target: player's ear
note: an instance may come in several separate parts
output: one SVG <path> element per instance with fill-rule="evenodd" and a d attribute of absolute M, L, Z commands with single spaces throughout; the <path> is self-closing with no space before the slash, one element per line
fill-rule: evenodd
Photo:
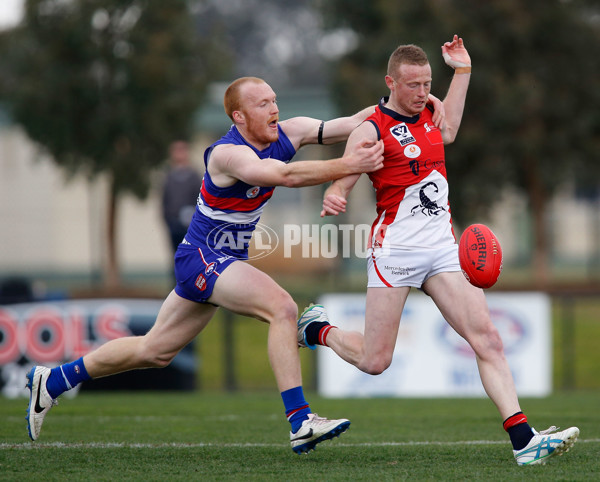
<path fill-rule="evenodd" d="M 385 77 L 385 81 L 387 86 L 391 91 L 393 87 L 394 80 L 391 76 L 387 75 Z"/>
<path fill-rule="evenodd" d="M 233 121 L 237 124 L 243 124 L 245 121 L 245 117 L 241 111 L 233 111 L 232 115 Z"/>

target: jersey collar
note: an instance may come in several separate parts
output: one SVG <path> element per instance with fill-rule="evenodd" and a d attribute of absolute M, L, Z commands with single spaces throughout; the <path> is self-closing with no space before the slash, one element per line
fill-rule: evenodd
<path fill-rule="evenodd" d="M 385 96 L 381 98 L 379 103 L 379 107 L 383 114 L 387 115 L 398 121 L 405 122 L 405 123 L 414 124 L 418 122 L 420 118 L 420 114 L 416 114 L 415 116 L 405 116 L 400 114 L 393 110 L 386 107 L 385 106 L 389 100 L 389 96 Z"/>

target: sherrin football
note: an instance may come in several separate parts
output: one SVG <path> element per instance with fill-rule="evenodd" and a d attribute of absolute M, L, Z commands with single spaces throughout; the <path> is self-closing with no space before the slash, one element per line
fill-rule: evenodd
<path fill-rule="evenodd" d="M 462 271 L 469 282 L 473 285 L 480 288 L 490 288 L 496 283 L 501 272 L 503 259 L 501 246 L 497 238 L 491 230 L 486 225 L 480 224 L 474 224 L 465 229 L 459 241 L 459 259 Z"/>

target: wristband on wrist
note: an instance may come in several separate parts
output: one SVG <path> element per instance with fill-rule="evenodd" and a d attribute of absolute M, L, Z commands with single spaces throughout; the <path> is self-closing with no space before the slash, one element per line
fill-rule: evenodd
<path fill-rule="evenodd" d="M 457 67 L 454 72 L 456 74 L 462 74 L 471 73 L 472 68 L 470 67 L 472 66 L 468 66 L 466 67 Z"/>

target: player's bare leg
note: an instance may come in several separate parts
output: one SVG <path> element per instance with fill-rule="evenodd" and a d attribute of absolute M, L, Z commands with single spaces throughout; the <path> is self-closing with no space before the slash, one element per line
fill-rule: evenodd
<path fill-rule="evenodd" d="M 430 295 L 444 317 L 457 333 L 463 337 L 471 346 L 475 353 L 482 383 L 487 394 L 497 407 L 501 415 L 504 419 L 521 410 L 519 404 L 514 383 L 510 369 L 504 354 L 502 341 L 496 328 L 492 323 L 483 290 L 473 287 L 465 278 L 461 272 L 439 273 L 424 284 L 425 291 Z"/>
<path fill-rule="evenodd" d="M 156 320 L 150 331 L 143 336 L 118 338 L 110 341 L 83 357 L 87 371 L 92 378 L 96 378 L 110 375 L 133 369 L 155 367 L 164 367 L 168 365 L 179 351 L 195 338 L 205 327 L 218 309 L 214 305 L 196 303 L 180 297 L 173 290 L 163 303 Z"/>
<path fill-rule="evenodd" d="M 184 299 L 172 292 L 163 303 L 152 329 L 145 336 L 134 336 L 111 340 L 78 360 L 60 366 L 59 382 L 51 380 L 52 372 L 49 368 L 42 366 L 34 366 L 27 376 L 28 381 L 27 386 L 30 390 L 30 399 L 26 417 L 29 436 L 34 441 L 39 437 L 44 420 L 51 408 L 57 404 L 56 398 L 65 391 L 90 378 L 96 378 L 138 368 L 161 367 L 168 365 L 175 355 L 201 331 L 210 320 L 216 310 L 214 306 L 194 303 Z M 48 385 L 50 379 L 52 387 Z"/>
<path fill-rule="evenodd" d="M 431 295 L 445 318 L 457 332 L 467 340 L 475 352 L 481 379 L 487 394 L 497 407 L 504 420 L 503 426 L 510 436 L 514 456 L 518 465 L 544 464 L 548 459 L 567 452 L 577 440 L 579 429 L 574 426 L 560 432 L 554 427 L 538 432 L 530 428 L 526 416 L 521 412 L 512 375 L 508 364 L 504 355 L 502 341 L 490 318 L 489 312 L 483 291 L 470 285 L 460 272 L 439 274 L 431 278 L 425 285 L 427 292 Z"/>
<path fill-rule="evenodd" d="M 297 306 L 289 294 L 265 273 L 244 262 L 234 262 L 220 276 L 216 283 L 210 301 L 240 314 L 250 316 L 269 323 L 268 344 L 268 354 L 272 369 L 285 406 L 287 416 L 292 426 L 290 437 L 292 449 L 299 454 L 306 453 L 314 449 L 318 443 L 338 436 L 348 428 L 351 423 L 346 419 L 329 420 L 311 412 L 310 408 L 303 396 L 300 359 L 296 339 L 296 330 Z"/>
<path fill-rule="evenodd" d="M 400 288 L 367 288 L 365 329 L 364 334 L 357 332 L 334 328 L 330 330 L 327 336 L 327 345 L 337 353 L 341 358 L 355 366 L 363 372 L 375 375 L 382 373 L 391 363 L 396 342 L 401 316 L 410 288 L 404 287 Z"/>
<path fill-rule="evenodd" d="M 265 322 L 269 323 L 268 344 L 268 350 L 269 358 L 279 390 L 283 391 L 302 384 L 300 360 L 298 351 L 296 347 L 296 323 L 298 308 L 290 295 L 265 273 L 244 262 L 234 262 L 220 276 L 216 283 L 210 301 L 225 308 L 240 314 L 253 317 Z"/>

